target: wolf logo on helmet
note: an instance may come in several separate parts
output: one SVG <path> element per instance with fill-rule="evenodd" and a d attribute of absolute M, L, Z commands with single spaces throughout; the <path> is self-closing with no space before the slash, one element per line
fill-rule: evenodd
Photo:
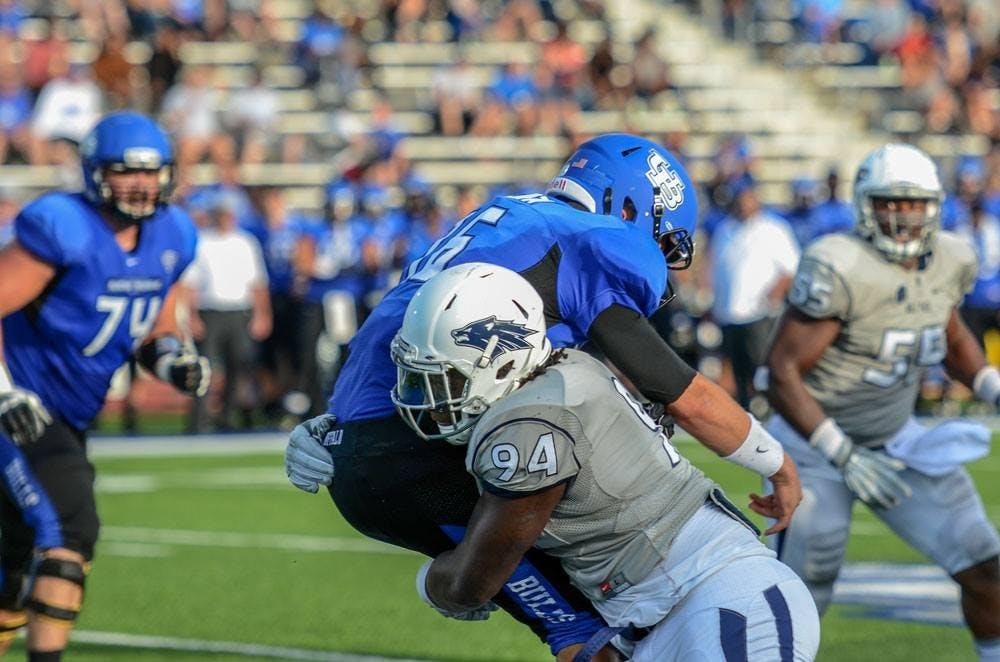
<path fill-rule="evenodd" d="M 524 349 L 529 349 L 533 346 L 526 338 L 539 332 L 513 321 L 497 320 L 496 315 L 474 321 L 459 329 L 452 330 L 451 334 L 457 345 L 481 349 L 484 353 L 489 352 L 489 363 L 499 356 L 507 352 Z"/>

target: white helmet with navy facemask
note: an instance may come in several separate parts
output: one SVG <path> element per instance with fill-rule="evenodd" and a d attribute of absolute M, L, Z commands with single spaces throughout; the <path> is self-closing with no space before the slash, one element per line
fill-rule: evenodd
<path fill-rule="evenodd" d="M 541 298 L 523 277 L 503 267 L 481 263 L 467 263 L 443 271 L 422 285 L 408 305 L 402 326 L 391 344 L 392 357 L 397 367 L 397 383 L 390 395 L 402 418 L 421 436 L 428 439 L 445 438 L 452 443 L 466 443 L 476 420 L 494 402 L 516 388 L 523 379 L 548 358 L 552 348 L 545 334 L 546 329 Z"/>
<path fill-rule="evenodd" d="M 664 148 L 644 138 L 622 133 L 610 133 L 583 142 L 567 160 L 557 176 L 550 181 L 546 190 L 547 195 L 572 201 L 593 213 L 617 216 L 644 228 L 660 246 L 669 268 L 677 270 L 690 266 L 694 251 L 693 237 L 697 220 L 697 204 L 694 186 L 680 162 Z"/>
<path fill-rule="evenodd" d="M 931 250 L 931 240 L 940 223 L 940 214 L 943 192 L 935 164 L 924 152 L 907 144 L 888 144 L 872 152 L 859 167 L 854 184 L 854 204 L 857 217 L 857 232 L 890 260 L 898 262 L 925 255 Z"/>

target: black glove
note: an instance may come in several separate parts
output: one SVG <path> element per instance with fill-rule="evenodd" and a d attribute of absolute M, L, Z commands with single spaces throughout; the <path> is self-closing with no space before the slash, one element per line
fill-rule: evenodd
<path fill-rule="evenodd" d="M 54 421 L 36 394 L 30 391 L 12 385 L 10 389 L 0 394 L 0 425 L 18 446 L 35 442 L 43 433 L 46 427 Z"/>
<path fill-rule="evenodd" d="M 163 380 L 169 382 L 182 392 L 201 397 L 207 393 L 211 378 L 211 367 L 207 358 L 192 352 L 181 352 L 166 355 L 158 359 L 156 367 L 156 374 Z"/>

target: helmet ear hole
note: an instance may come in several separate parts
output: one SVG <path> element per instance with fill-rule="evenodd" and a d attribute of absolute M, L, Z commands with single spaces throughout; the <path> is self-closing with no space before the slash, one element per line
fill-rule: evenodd
<path fill-rule="evenodd" d="M 497 371 L 496 375 L 497 379 L 503 379 L 507 377 L 514 367 L 514 361 L 508 361 L 505 365 L 501 366 Z"/>
<path fill-rule="evenodd" d="M 630 197 L 626 197 L 623 202 L 622 213 L 623 219 L 629 221 L 635 221 L 637 214 L 637 209 L 633 201 Z"/>

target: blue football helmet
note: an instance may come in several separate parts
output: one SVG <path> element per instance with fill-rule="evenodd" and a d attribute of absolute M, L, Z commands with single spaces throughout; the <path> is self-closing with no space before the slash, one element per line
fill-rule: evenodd
<path fill-rule="evenodd" d="M 173 149 L 166 133 L 155 121 L 140 113 L 132 111 L 118 111 L 107 115 L 98 122 L 81 144 L 80 153 L 86 196 L 91 202 L 127 222 L 140 222 L 151 217 L 168 202 L 173 190 L 175 173 Z M 156 171 L 158 175 L 158 192 L 152 204 L 138 205 L 116 198 L 105 178 L 105 169 L 120 171 L 137 170 Z"/>
<path fill-rule="evenodd" d="M 645 228 L 659 245 L 670 269 L 686 269 L 691 263 L 694 253 L 693 237 L 697 220 L 697 203 L 695 189 L 688 175 L 677 159 L 664 148 L 644 138 L 622 133 L 612 133 L 599 136 L 583 143 L 567 160 L 556 177 L 549 182 L 545 193 L 551 197 L 562 198 L 576 203 L 593 213 L 615 215 Z"/>

